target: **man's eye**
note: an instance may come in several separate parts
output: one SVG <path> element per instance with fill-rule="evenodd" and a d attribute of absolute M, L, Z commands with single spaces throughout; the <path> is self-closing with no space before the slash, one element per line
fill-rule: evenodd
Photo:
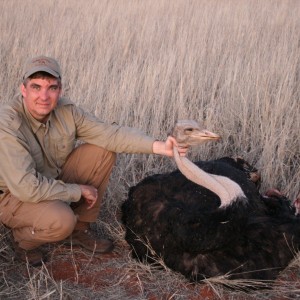
<path fill-rule="evenodd" d="M 38 86 L 33 86 L 33 89 L 38 90 L 40 90 L 40 87 Z"/>
<path fill-rule="evenodd" d="M 53 90 L 51 91 L 55 91 L 59 88 L 57 86 L 53 86 L 49 89 Z"/>

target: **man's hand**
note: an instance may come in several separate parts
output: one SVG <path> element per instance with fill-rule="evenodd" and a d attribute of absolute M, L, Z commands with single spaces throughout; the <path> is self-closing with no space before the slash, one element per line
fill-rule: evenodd
<path fill-rule="evenodd" d="M 174 137 L 168 136 L 166 140 L 167 141 L 155 141 L 153 144 L 153 153 L 156 154 L 164 155 L 166 156 L 173 157 L 173 147 L 176 146 L 180 155 L 181 156 L 185 156 L 188 150 L 188 147 L 179 147 Z"/>
<path fill-rule="evenodd" d="M 96 203 L 98 195 L 98 192 L 96 188 L 92 186 L 88 185 L 79 185 L 81 190 L 81 194 L 84 199 L 88 205 L 87 209 L 89 209 L 93 207 Z"/>

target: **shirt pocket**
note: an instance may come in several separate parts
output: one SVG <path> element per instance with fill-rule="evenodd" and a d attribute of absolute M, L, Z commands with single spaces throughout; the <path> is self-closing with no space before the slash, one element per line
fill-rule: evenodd
<path fill-rule="evenodd" d="M 67 136 L 63 136 L 60 138 L 56 138 L 53 140 L 54 144 L 55 154 L 54 152 L 55 160 L 56 162 L 58 167 L 62 167 L 62 166 L 65 162 L 67 157 L 73 150 L 75 146 L 75 140 L 73 137 Z"/>

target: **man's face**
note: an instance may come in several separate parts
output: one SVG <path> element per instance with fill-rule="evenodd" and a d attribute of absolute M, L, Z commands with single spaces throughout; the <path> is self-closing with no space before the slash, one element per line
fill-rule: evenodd
<path fill-rule="evenodd" d="M 58 80 L 54 78 L 48 78 L 40 78 L 30 79 L 27 83 L 25 87 L 23 83 L 21 86 L 21 90 L 23 97 L 24 103 L 32 116 L 37 120 L 41 122 L 46 122 L 51 111 L 55 109 L 56 106 L 61 93 L 61 88 L 60 84 Z"/>

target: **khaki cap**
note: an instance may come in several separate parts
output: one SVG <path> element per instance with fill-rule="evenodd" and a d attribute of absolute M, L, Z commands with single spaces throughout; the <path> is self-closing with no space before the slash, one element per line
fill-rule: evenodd
<path fill-rule="evenodd" d="M 23 72 L 23 80 L 24 80 L 33 74 L 40 71 L 44 71 L 44 72 L 48 73 L 57 78 L 61 78 L 61 72 L 60 67 L 57 61 L 54 59 L 50 57 L 43 56 L 39 56 L 28 60 L 25 64 Z"/>

